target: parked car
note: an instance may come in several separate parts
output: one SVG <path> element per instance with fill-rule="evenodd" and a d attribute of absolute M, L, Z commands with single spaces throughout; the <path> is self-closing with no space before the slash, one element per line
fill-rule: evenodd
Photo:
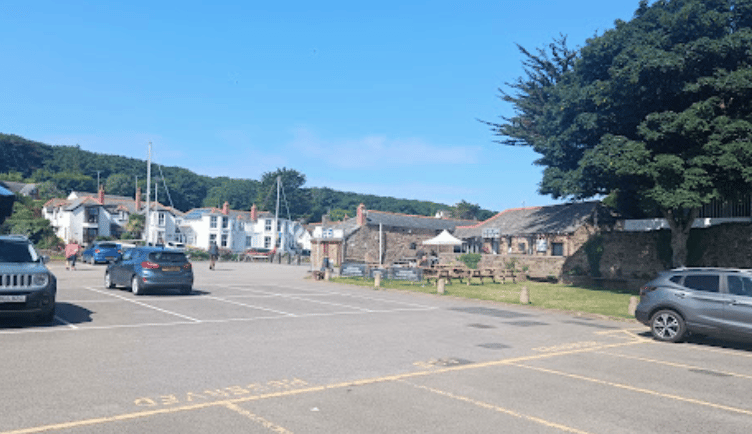
<path fill-rule="evenodd" d="M 161 247 L 145 246 L 126 250 L 121 257 L 108 265 L 104 277 L 105 288 L 113 288 L 117 286 L 129 287 L 134 295 L 143 295 L 147 290 L 156 289 L 175 288 L 185 295 L 191 293 L 194 279 L 192 264 L 188 260 L 185 253 Z"/>
<path fill-rule="evenodd" d="M 122 248 L 120 244 L 112 242 L 99 241 L 94 243 L 88 248 L 81 253 L 81 257 L 82 261 L 93 265 L 97 263 L 108 263 L 114 261 L 122 255 Z"/>
<path fill-rule="evenodd" d="M 724 336 L 734 335 L 752 337 L 752 271 L 747 270 L 716 268 L 680 268 L 663 273 L 657 278 L 644 285 L 640 290 L 640 302 L 637 306 L 635 316 L 638 321 L 649 326 L 655 339 L 670 342 L 678 342 L 691 333 Z"/>
<path fill-rule="evenodd" d="M 51 323 L 55 317 L 56 278 L 44 264 L 49 261 L 49 257 L 39 255 L 30 240 L 24 236 L 12 235 L 0 236 L 0 316 L 9 317 L 29 317 L 45 323 Z"/>

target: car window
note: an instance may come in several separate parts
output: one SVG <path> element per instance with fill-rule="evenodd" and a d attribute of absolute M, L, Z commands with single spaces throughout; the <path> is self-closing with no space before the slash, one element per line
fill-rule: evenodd
<path fill-rule="evenodd" d="M 752 278 L 747 277 L 743 276 L 728 276 L 728 293 L 735 295 L 752 296 Z"/>
<path fill-rule="evenodd" d="M 699 291 L 708 292 L 719 292 L 719 275 L 715 274 L 706 274 L 702 275 L 689 275 L 685 277 L 684 282 L 685 287 Z"/>
<path fill-rule="evenodd" d="M 671 282 L 679 284 L 680 283 L 683 276 L 681 275 L 677 275 L 673 276 L 669 279 Z"/>
<path fill-rule="evenodd" d="M 117 248 L 117 245 L 114 243 L 100 243 L 98 246 L 101 248 Z"/>
<path fill-rule="evenodd" d="M 0 262 L 17 263 L 34 262 L 38 259 L 36 252 L 30 244 L 26 241 L 6 240 L 0 240 Z"/>
<path fill-rule="evenodd" d="M 185 262 L 186 258 L 184 254 L 180 252 L 159 251 L 153 252 L 149 254 L 149 260 L 153 261 L 180 262 Z"/>

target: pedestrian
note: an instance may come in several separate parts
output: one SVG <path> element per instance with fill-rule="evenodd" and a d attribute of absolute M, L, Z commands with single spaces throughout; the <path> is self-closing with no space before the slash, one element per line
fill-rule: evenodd
<path fill-rule="evenodd" d="M 75 240 L 71 240 L 73 241 L 69 241 L 65 248 L 65 256 L 67 263 L 66 270 L 75 270 L 75 264 L 76 260 L 80 247 Z"/>
<path fill-rule="evenodd" d="M 214 271 L 215 265 L 215 263 L 219 256 L 219 250 L 217 245 L 215 241 L 212 241 L 209 247 L 209 251 L 208 252 L 210 256 L 210 269 Z"/>

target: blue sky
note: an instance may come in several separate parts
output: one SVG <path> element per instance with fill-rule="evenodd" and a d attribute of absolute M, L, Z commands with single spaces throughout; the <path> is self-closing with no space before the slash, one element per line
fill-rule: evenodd
<path fill-rule="evenodd" d="M 523 74 L 516 43 L 531 49 L 543 46 L 560 34 L 567 35 L 571 46 L 582 46 L 587 38 L 611 28 L 615 19 L 630 20 L 639 0 L 559 0 L 319 2 L 196 1 L 72 1 L 0 0 L 0 43 L 3 65 L 0 69 L 0 131 L 53 145 L 77 145 L 88 151 L 146 159 L 148 141 L 153 143 L 153 160 L 165 166 L 181 166 L 203 175 L 256 179 L 283 166 L 306 174 L 307 186 L 452 204 L 465 200 L 491 210 L 555 203 L 551 198 L 537 194 L 542 168 L 532 165 L 537 155 L 527 148 L 502 146 L 478 119 L 494 121 L 513 110 L 499 100 L 497 89 Z"/>

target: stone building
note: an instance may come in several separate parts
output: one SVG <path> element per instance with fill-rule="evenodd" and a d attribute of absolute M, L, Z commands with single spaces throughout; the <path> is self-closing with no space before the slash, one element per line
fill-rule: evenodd
<path fill-rule="evenodd" d="M 610 212 L 597 201 L 590 202 L 570 203 L 556 205 L 508 209 L 487 220 L 472 226 L 462 226 L 457 228 L 454 235 L 465 241 L 467 251 L 483 254 L 482 265 L 504 267 L 513 257 L 519 268 L 525 267 L 532 277 L 559 277 L 568 259 L 577 253 L 593 234 L 613 226 L 614 220 Z"/>
<path fill-rule="evenodd" d="M 388 265 L 404 260 L 415 259 L 421 251 L 429 254 L 431 249 L 421 243 L 435 236 L 444 230 L 454 231 L 457 226 L 475 223 L 474 221 L 401 214 L 366 209 L 364 204 L 359 204 L 356 217 L 340 222 L 329 222 L 325 220 L 314 229 L 312 238 L 311 259 L 314 268 L 321 268 L 325 257 L 335 266 L 346 262 L 365 263 L 373 266 Z"/>

